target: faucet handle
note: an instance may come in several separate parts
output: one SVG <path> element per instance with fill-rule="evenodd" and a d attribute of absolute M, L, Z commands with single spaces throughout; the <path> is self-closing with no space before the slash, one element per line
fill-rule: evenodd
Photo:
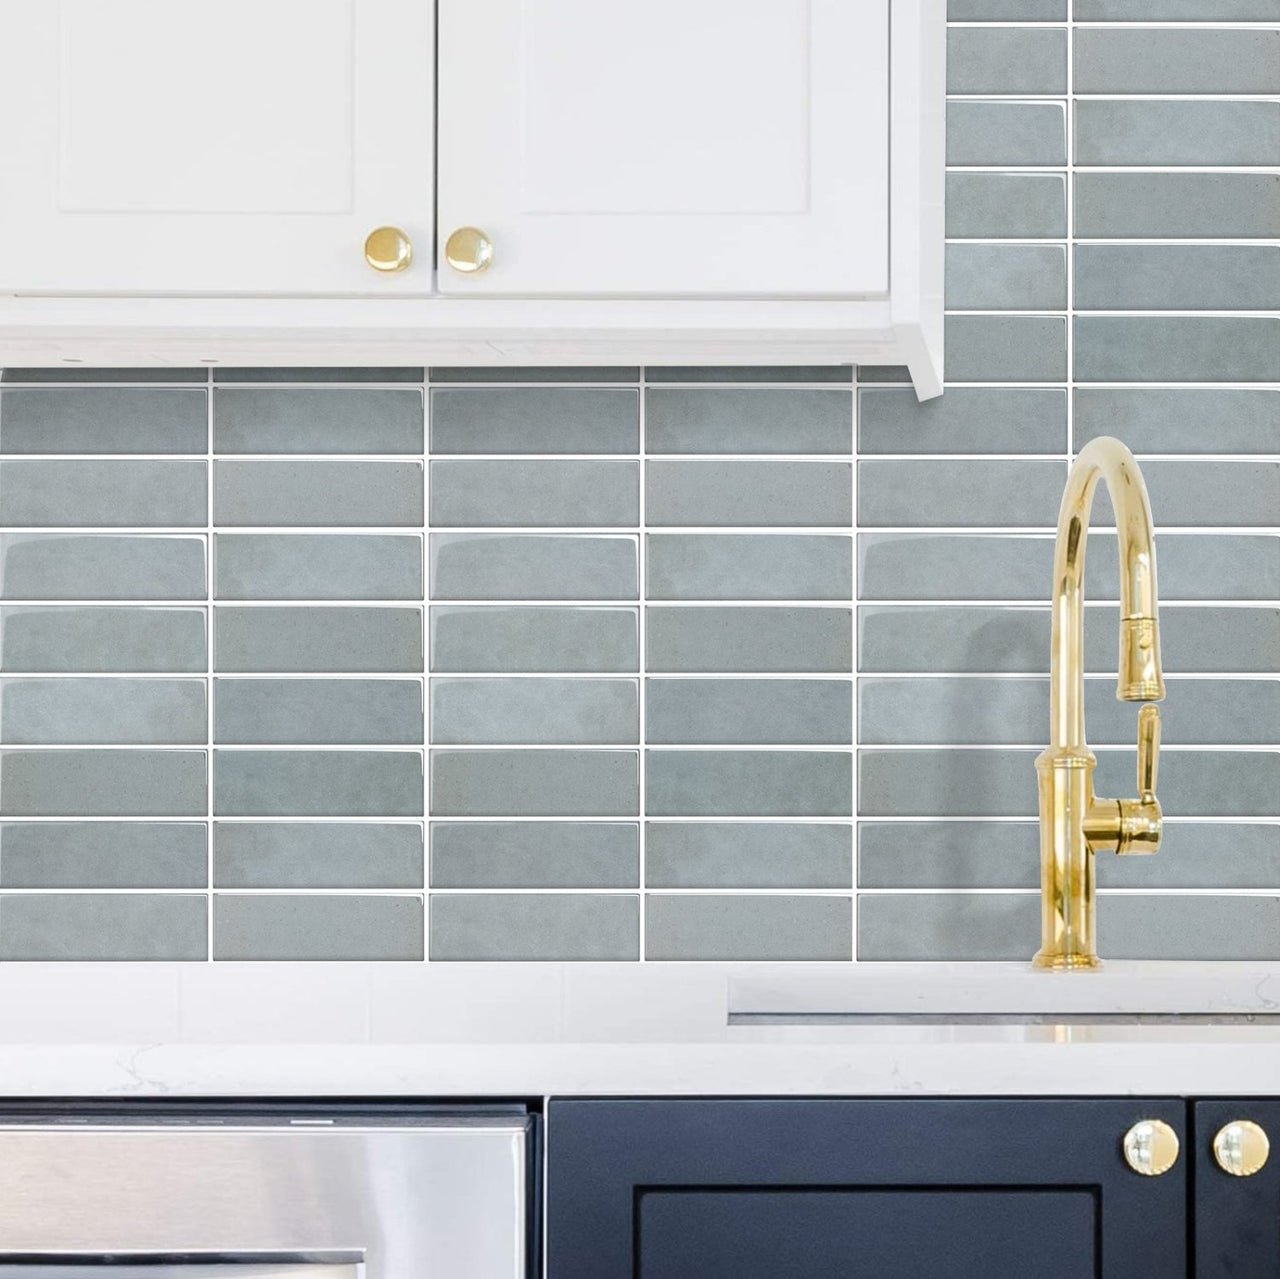
<path fill-rule="evenodd" d="M 1137 753 L 1137 779 L 1139 798 L 1109 801 L 1117 806 L 1117 824 L 1111 828 L 1115 834 L 1115 852 L 1124 855 L 1156 853 L 1160 845 L 1163 825 L 1161 808 L 1155 793 L 1159 751 L 1161 716 L 1157 706 L 1148 703 L 1139 713 Z"/>
<path fill-rule="evenodd" d="M 1156 704 L 1145 704 L 1139 713 L 1137 751 L 1137 782 L 1141 803 L 1153 803 L 1155 798 L 1161 730 L 1161 712 Z"/>
<path fill-rule="evenodd" d="M 1149 702 L 1138 713 L 1138 792 L 1144 804 L 1151 804 L 1156 798 L 1156 770 L 1160 765 L 1160 707 Z"/>

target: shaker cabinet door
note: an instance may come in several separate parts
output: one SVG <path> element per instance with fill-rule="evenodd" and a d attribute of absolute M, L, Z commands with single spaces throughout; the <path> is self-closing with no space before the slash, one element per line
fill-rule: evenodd
<path fill-rule="evenodd" d="M 431 287 L 433 172 L 433 7 L 428 0 L 0 0 L 0 292 L 95 294 L 340 294 L 427 293 Z M 417 262 L 399 275 L 381 275 L 366 265 L 363 245 L 369 232 L 383 223 L 403 227 L 417 248 Z"/>
<path fill-rule="evenodd" d="M 884 295 L 888 290 L 889 0 L 439 0 L 439 288 L 458 295 L 835 297 Z M 481 228 L 493 245 L 487 271 L 458 271 L 447 266 L 449 235 L 461 227 Z"/>
<path fill-rule="evenodd" d="M 1187 1160 L 1181 1159 L 1163 1176 L 1138 1176 L 1122 1158 L 1123 1134 L 1140 1119 L 1164 1118 L 1185 1140 L 1184 1103 L 1166 1100 L 788 1100 L 552 1101 L 548 1121 L 548 1275 L 556 1279 L 965 1279 L 1184 1279 Z"/>
<path fill-rule="evenodd" d="M 1280 1099 L 1258 1100 L 1238 1098 L 1195 1103 L 1195 1273 L 1199 1279 L 1273 1279 L 1280 1274 Z"/>

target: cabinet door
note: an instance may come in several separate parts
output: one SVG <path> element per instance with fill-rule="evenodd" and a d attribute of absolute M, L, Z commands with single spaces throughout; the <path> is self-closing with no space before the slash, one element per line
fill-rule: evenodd
<path fill-rule="evenodd" d="M 1184 1134 L 1185 1105 L 1178 1101 L 1068 1100 L 799 1100 L 553 1101 L 548 1120 L 548 1273 L 554 1279 L 950 1279 L 1178 1279 L 1185 1274 L 1185 1158 L 1159 1178 L 1135 1175 L 1122 1159 L 1122 1135 L 1139 1119 L 1161 1118 Z"/>
<path fill-rule="evenodd" d="M 439 251 L 441 291 L 461 294 L 826 296 L 883 295 L 888 288 L 889 0 L 440 0 Z M 485 230 L 494 245 L 492 265 L 483 273 L 459 274 L 446 267 L 444 246 L 452 230 L 469 224 Z"/>
<path fill-rule="evenodd" d="M 1280 1100 L 1257 1101 L 1246 1098 L 1198 1102 L 1195 1106 L 1195 1262 L 1197 1279 L 1273 1279 L 1280 1274 Z M 1231 1175 L 1220 1167 L 1214 1153 L 1215 1136 L 1227 1125 L 1240 1120 L 1248 1120 L 1262 1128 L 1271 1145 L 1270 1155 L 1259 1170 L 1246 1176 Z"/>
<path fill-rule="evenodd" d="M 0 257 L 0 291 L 60 293 L 250 293 L 303 294 L 428 292 L 431 288 L 433 13 L 427 0 L 0 0 Z M 417 245 L 419 261 L 399 276 L 379 276 L 363 260 L 367 232 L 382 224 L 400 225 Z"/>

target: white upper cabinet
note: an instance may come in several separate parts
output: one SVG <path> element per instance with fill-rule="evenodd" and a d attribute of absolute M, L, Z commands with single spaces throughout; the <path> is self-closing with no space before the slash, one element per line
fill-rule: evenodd
<path fill-rule="evenodd" d="M 93 364 L 905 364 L 922 398 L 941 391 L 942 355 L 945 0 L 0 0 L 0 365 Z"/>
<path fill-rule="evenodd" d="M 439 288 L 450 295 L 884 297 L 889 286 L 889 0 L 439 0 Z M 466 275 L 448 268 L 444 245 L 455 227 L 480 226 L 493 242 L 493 261 L 486 271 Z"/>
<path fill-rule="evenodd" d="M 335 294 L 431 291 L 433 179 L 433 21 L 429 5 L 419 0 L 4 0 L 0 8 L 0 276 L 0 291 L 72 294 Z M 421 262 L 390 279 L 366 266 L 362 246 L 367 232 L 383 223 L 399 224 L 419 247 Z"/>

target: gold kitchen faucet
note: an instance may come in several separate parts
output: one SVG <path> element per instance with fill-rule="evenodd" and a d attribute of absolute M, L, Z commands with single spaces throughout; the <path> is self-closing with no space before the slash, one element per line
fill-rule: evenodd
<path fill-rule="evenodd" d="M 1084 697 L 1084 575 L 1086 542 L 1093 498 L 1099 478 L 1105 479 L 1115 513 L 1120 564 L 1119 700 L 1153 702 L 1165 697 L 1159 648 L 1155 554 L 1149 499 L 1141 472 L 1130 450 L 1116 438 L 1098 437 L 1082 448 L 1069 474 L 1060 510 L 1054 561 L 1050 691 L 1051 703 L 1050 745 L 1036 760 L 1039 783 L 1041 864 L 1042 941 L 1032 965 L 1052 971 L 1099 968 L 1096 940 L 1096 853 L 1149 854 L 1159 850 L 1163 815 L 1155 793 L 1160 733 L 1160 711 L 1155 705 L 1144 706 L 1138 715 L 1138 799 L 1100 799 L 1094 794 L 1093 775 L 1098 760 L 1086 743 Z"/>

